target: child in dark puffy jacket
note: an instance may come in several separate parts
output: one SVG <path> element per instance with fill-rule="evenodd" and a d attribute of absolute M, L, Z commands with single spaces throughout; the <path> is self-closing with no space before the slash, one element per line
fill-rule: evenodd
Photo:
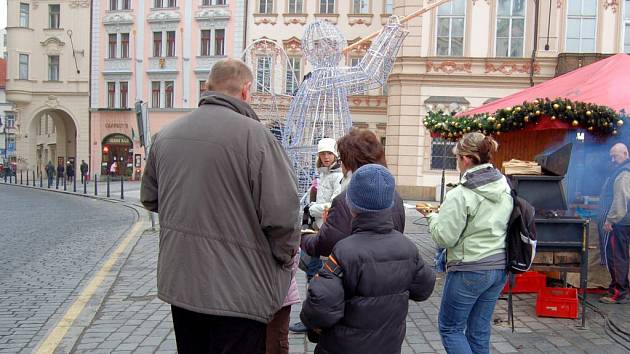
<path fill-rule="evenodd" d="M 394 202 L 395 180 L 389 171 L 381 165 L 367 164 L 355 171 L 346 192 L 347 201 L 353 216 L 353 234 L 338 242 L 321 270 L 311 282 L 300 316 L 304 324 L 319 334 L 315 353 L 376 353 L 381 354 L 400 353 L 405 334 L 409 299 L 416 301 L 426 300 L 432 293 L 435 282 L 435 275 L 429 266 L 425 265 L 415 245 L 401 233 L 394 229 L 390 213 Z"/>

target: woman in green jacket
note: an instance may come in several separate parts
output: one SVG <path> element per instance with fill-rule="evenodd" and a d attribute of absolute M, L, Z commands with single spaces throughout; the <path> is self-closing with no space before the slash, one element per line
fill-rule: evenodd
<path fill-rule="evenodd" d="M 443 345 L 448 353 L 489 353 L 492 314 L 497 300 L 506 280 L 506 271 L 505 240 L 508 220 L 512 210 L 513 204 L 509 186 L 505 177 L 491 164 L 492 154 L 497 151 L 498 144 L 492 137 L 477 133 L 470 133 L 463 136 L 453 151 L 457 158 L 458 168 L 463 174 L 459 185 L 447 194 L 438 214 L 433 212 L 428 215 L 429 228 L 436 245 L 447 249 L 447 273 L 439 316 L 439 328 Z"/>

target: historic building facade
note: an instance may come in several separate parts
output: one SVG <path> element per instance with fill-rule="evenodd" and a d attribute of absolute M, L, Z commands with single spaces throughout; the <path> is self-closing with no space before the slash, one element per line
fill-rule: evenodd
<path fill-rule="evenodd" d="M 405 41 L 393 73 L 389 79 L 387 119 L 387 142 L 386 151 L 389 166 L 395 174 L 401 192 L 408 198 L 433 199 L 441 182 L 442 167 L 446 169 L 447 181 L 456 181 L 459 175 L 455 169 L 455 159 L 450 152 L 453 145 L 431 137 L 423 127 L 422 120 L 431 110 L 462 111 L 505 96 L 597 59 L 603 54 L 630 52 L 630 1 L 570 0 L 539 1 L 539 7 L 534 0 L 453 0 L 408 23 L 409 35 Z M 393 13 L 404 17 L 423 7 L 422 0 L 394 0 Z"/>
<path fill-rule="evenodd" d="M 90 165 L 92 174 L 104 175 L 109 172 L 112 164 L 116 162 L 115 174 L 138 178 L 144 166 L 144 149 L 140 148 L 139 134 L 136 121 L 135 102 L 140 101 L 147 105 L 151 132 L 155 133 L 162 127 L 197 107 L 203 85 L 213 64 L 224 57 L 240 57 L 244 44 L 245 0 L 102 0 L 93 2 L 92 15 L 92 72 L 90 109 L 92 118 L 90 152 L 92 157 Z"/>
<path fill-rule="evenodd" d="M 89 124 L 88 94 L 90 42 L 89 38 L 90 2 L 86 0 L 58 1 L 9 0 L 7 5 L 7 68 L 6 99 L 14 104 L 13 129 L 15 136 L 17 169 L 41 171 L 47 162 L 64 163 L 88 158 Z"/>

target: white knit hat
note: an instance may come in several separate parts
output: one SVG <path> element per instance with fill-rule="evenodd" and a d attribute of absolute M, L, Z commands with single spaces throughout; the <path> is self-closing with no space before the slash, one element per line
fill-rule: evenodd
<path fill-rule="evenodd" d="M 322 138 L 318 143 L 318 153 L 325 152 L 329 152 L 333 153 L 336 157 L 338 157 L 338 153 L 336 147 L 336 142 L 334 139 L 330 138 Z"/>

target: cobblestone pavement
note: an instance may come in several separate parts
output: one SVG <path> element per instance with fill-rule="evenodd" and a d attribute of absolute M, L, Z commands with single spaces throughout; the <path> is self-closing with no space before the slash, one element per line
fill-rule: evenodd
<path fill-rule="evenodd" d="M 74 299 L 89 277 L 122 234 L 135 221 L 135 213 L 127 207 L 63 194 L 0 184 L 0 352 L 31 352 L 33 347 L 38 343 Z"/>
<path fill-rule="evenodd" d="M 128 256 L 120 266 L 120 270 L 107 289 L 103 301 L 94 307 L 94 315 L 82 326 L 75 343 L 59 350 L 80 353 L 123 353 L 127 352 L 142 353 L 175 353 L 176 348 L 170 313 L 170 307 L 156 298 L 155 275 L 158 246 L 158 239 L 156 231 L 145 231 L 138 239 Z M 628 353 L 623 347 L 615 343 L 605 332 L 603 318 L 591 310 L 587 310 L 587 329 L 579 329 L 577 320 L 537 318 L 534 307 L 535 295 L 515 295 L 516 333 L 512 333 L 507 323 L 506 301 L 499 301 L 495 311 L 492 338 L 492 353 L 607 353 Z M 421 303 L 410 302 L 409 313 L 407 320 L 407 333 L 402 349 L 402 353 L 444 353 L 437 327 L 437 316 L 441 299 L 442 275 L 440 273 L 436 290 L 429 300 Z M 409 210 L 407 221 L 407 234 L 418 247 L 426 261 L 432 258 L 434 246 L 415 210 Z M 626 327 L 626 331 L 630 332 L 627 319 L 630 314 L 630 305 L 602 305 L 596 303 L 596 298 L 591 298 L 591 302 L 598 305 L 601 311 L 609 314 L 616 324 Z M 307 341 L 304 335 L 290 334 L 290 353 L 312 353 L 315 345 Z M 304 273 L 298 272 L 298 281 L 301 290 L 307 289 Z M 291 323 L 298 321 L 299 305 L 292 308 Z"/>

